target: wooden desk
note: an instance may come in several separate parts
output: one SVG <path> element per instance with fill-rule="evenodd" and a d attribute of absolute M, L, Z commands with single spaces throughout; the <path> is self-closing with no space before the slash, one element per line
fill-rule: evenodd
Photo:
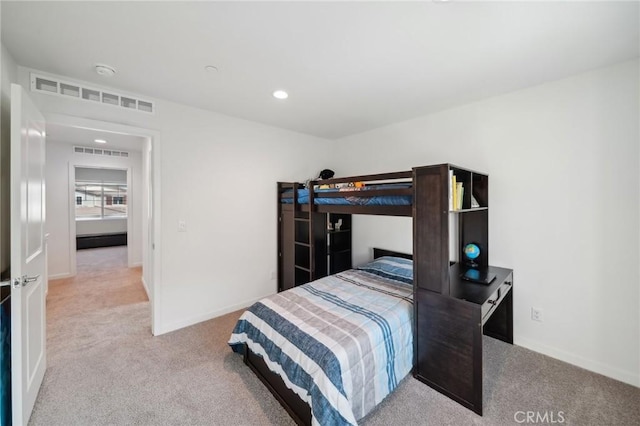
<path fill-rule="evenodd" d="M 460 279 L 460 264 L 455 264 L 450 267 L 450 295 L 444 295 L 417 288 L 415 302 L 415 327 L 414 351 L 416 358 L 414 377 L 482 416 L 483 390 L 483 357 L 482 340 L 483 332 L 487 335 L 512 344 L 513 340 L 513 270 L 489 266 L 489 272 L 496 274 L 495 280 L 489 285 L 478 284 Z"/>

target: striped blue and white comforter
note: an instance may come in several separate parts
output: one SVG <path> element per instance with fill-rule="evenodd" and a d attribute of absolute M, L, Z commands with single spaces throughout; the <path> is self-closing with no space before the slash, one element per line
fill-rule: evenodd
<path fill-rule="evenodd" d="M 314 424 L 327 425 L 355 424 L 388 395 L 411 370 L 413 358 L 412 329 L 412 285 L 404 283 L 359 270 L 348 270 L 263 299 L 255 304 L 242 314 L 228 342 L 236 352 L 242 352 L 245 342 L 254 353 L 262 356 L 270 370 L 279 374 L 290 389 L 311 406 Z"/>

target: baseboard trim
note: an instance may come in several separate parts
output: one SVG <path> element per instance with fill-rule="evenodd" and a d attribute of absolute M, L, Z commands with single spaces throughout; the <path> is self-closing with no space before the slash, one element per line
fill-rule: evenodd
<path fill-rule="evenodd" d="M 544 344 L 537 341 L 524 338 L 514 338 L 514 344 L 548 356 L 576 366 L 628 384 L 636 387 L 640 387 L 640 376 L 636 375 L 631 372 L 596 361 L 588 359 L 572 353 L 553 347 Z"/>
<path fill-rule="evenodd" d="M 73 277 L 74 275 L 68 272 L 64 272 L 66 273 L 53 274 L 49 274 L 48 276 L 48 280 L 52 280 L 68 278 Z"/>
<path fill-rule="evenodd" d="M 148 286 L 144 277 L 144 275 L 141 279 L 141 281 L 142 283 L 148 298 L 151 302 L 150 292 Z"/>
<path fill-rule="evenodd" d="M 202 322 L 215 318 L 240 309 L 245 308 L 271 294 L 268 294 L 252 299 L 214 311 L 191 317 L 187 319 L 166 324 L 160 326 L 160 330 L 155 330 L 155 337 L 164 334 Z"/>

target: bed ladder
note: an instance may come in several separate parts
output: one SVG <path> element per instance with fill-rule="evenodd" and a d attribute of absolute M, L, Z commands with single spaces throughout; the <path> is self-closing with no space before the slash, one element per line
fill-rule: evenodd
<path fill-rule="evenodd" d="M 282 204 L 278 198 L 279 222 L 278 226 L 279 238 L 278 262 L 279 266 L 279 281 L 278 290 L 282 291 L 317 279 L 327 275 L 327 259 L 326 214 L 316 212 L 314 208 L 309 209 L 308 206 L 314 206 L 314 193 L 310 190 L 309 199 L 309 204 L 300 204 L 296 191 L 302 187 L 297 183 L 286 183 L 278 182 L 278 194 L 293 190 L 294 194 L 290 204 Z M 314 185 L 311 181 L 308 185 Z"/>
<path fill-rule="evenodd" d="M 294 222 L 296 229 L 294 230 L 295 236 L 294 242 L 295 260 L 294 264 L 295 270 L 295 286 L 314 280 L 314 263 L 313 252 L 314 250 L 312 238 L 312 216 L 309 212 L 305 217 L 298 216 L 300 215 L 295 213 Z"/>
<path fill-rule="evenodd" d="M 313 209 L 314 203 L 314 192 L 312 189 L 315 182 L 309 182 L 309 211 L 305 213 L 297 202 L 297 196 L 294 196 L 294 222 L 295 268 L 295 284 L 298 285 L 315 280 L 316 278 L 314 226 L 315 226 Z"/>

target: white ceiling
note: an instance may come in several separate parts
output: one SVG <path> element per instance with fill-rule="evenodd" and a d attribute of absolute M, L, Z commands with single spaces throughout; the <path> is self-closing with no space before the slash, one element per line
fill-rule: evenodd
<path fill-rule="evenodd" d="M 292 130 L 333 139 L 423 115 L 431 112 L 639 57 L 639 2 L 183 2 L 12 2 L 2 1 L 2 41 L 20 65 L 151 97 L 166 99 Z M 95 63 L 105 63 L 117 68 L 118 74 L 109 80 L 94 73 Z M 290 95 L 287 101 L 275 100 L 270 94 L 276 89 L 286 89 Z M 205 65 L 215 65 L 220 71 L 212 75 L 204 70 Z"/>
<path fill-rule="evenodd" d="M 70 146 L 77 146 L 130 151 L 142 151 L 145 139 L 142 137 L 125 134 L 116 133 L 76 127 L 71 127 L 48 122 L 46 127 L 47 137 L 47 143 L 59 143 L 66 144 Z M 95 143 L 95 139 L 102 139 L 107 141 L 106 145 Z"/>

